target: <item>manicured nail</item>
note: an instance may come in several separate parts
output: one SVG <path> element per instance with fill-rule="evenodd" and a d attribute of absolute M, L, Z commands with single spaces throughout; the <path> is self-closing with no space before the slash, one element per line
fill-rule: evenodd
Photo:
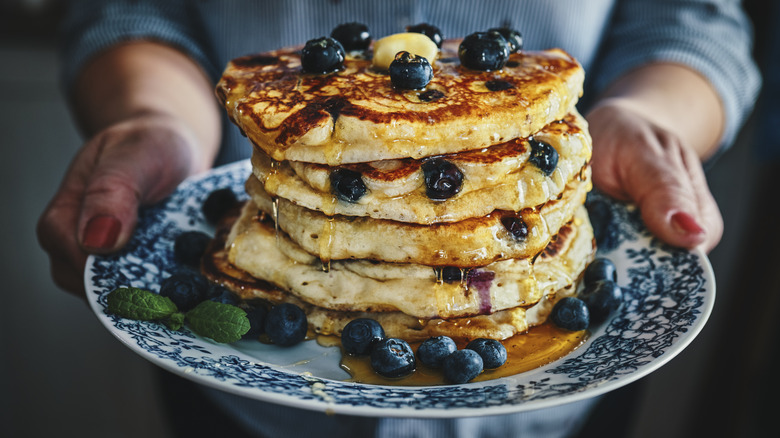
<path fill-rule="evenodd" d="M 670 219 L 672 227 L 680 234 L 686 234 L 690 235 L 699 234 L 703 234 L 705 231 L 692 216 L 684 212 L 678 212 L 673 214 Z"/>
<path fill-rule="evenodd" d="M 113 216 L 107 215 L 99 215 L 90 219 L 85 228 L 83 240 L 83 246 L 96 249 L 111 249 L 115 245 L 121 228 L 121 224 L 119 220 Z"/>

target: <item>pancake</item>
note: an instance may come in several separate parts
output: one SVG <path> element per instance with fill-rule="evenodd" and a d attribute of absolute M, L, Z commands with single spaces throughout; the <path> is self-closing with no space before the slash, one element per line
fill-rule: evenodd
<path fill-rule="evenodd" d="M 348 55 L 343 69 L 326 75 L 302 73 L 299 49 L 288 48 L 235 59 L 228 64 L 217 86 L 216 93 L 231 119 L 253 143 L 274 159 L 334 165 L 406 158 L 420 159 L 424 157 L 484 148 L 517 138 L 524 138 L 571 113 L 581 94 L 584 74 L 580 64 L 570 55 L 559 49 L 513 53 L 503 70 L 488 72 L 471 70 L 460 66 L 454 41 L 448 41 L 433 64 L 434 77 L 424 90 L 399 90 L 393 87 L 387 74 L 373 70 L 370 60 Z"/>
<path fill-rule="evenodd" d="M 257 208 L 249 201 L 225 242 L 227 260 L 234 266 L 255 278 L 264 280 L 310 304 L 332 310 L 374 312 L 399 311 L 418 319 L 448 318 L 486 314 L 515 307 L 532 305 L 547 295 L 574 284 L 593 254 L 593 235 L 585 208 L 580 205 L 572 222 L 562 227 L 556 238 L 535 260 L 531 258 L 502 260 L 461 272 L 457 271 L 457 277 L 446 277 L 431 266 L 360 260 L 335 260 L 325 265 L 316 257 L 303 250 L 283 233 L 276 230 L 269 215 L 256 216 Z"/>
<path fill-rule="evenodd" d="M 381 311 L 374 309 L 363 311 L 338 309 L 353 309 L 357 306 L 331 306 L 337 309 L 322 307 L 316 304 L 328 304 L 311 298 L 317 293 L 310 293 L 304 300 L 297 295 L 261 278 L 261 273 L 244 271 L 230 262 L 225 240 L 229 239 L 227 229 L 220 230 L 204 257 L 203 272 L 210 280 L 226 287 L 246 301 L 261 299 L 273 304 L 287 302 L 296 304 L 306 312 L 310 329 L 319 334 L 339 335 L 344 326 L 352 319 L 362 317 L 372 318 L 381 323 L 388 337 L 398 337 L 412 341 L 424 340 L 429 337 L 443 335 L 472 339 L 480 337 L 505 339 L 545 322 L 555 302 L 566 296 L 574 295 L 582 271 L 593 255 L 592 231 L 588 222 L 574 223 L 563 228 L 563 234 L 549 245 L 536 260 L 533 267 L 526 266 L 542 286 L 536 289 L 544 291 L 536 301 L 502 309 L 498 305 L 491 313 L 445 318 L 436 316 L 427 318 L 405 313 L 396 309 Z M 399 292 L 406 292 L 405 298 L 413 300 L 421 289 L 428 288 L 427 295 L 446 289 L 447 283 L 441 282 L 429 267 L 400 266 L 395 273 L 407 274 L 417 272 L 416 278 L 410 278 L 407 285 L 399 285 L 397 277 L 392 287 L 366 290 L 365 295 L 386 293 L 394 297 Z M 271 226 L 266 223 L 263 234 L 265 242 L 253 249 L 265 251 L 273 258 L 288 251 L 282 249 L 292 244 L 286 240 L 279 250 L 265 248 L 268 244 L 277 245 Z M 330 272 L 323 272 L 314 260 L 309 260 L 313 276 L 326 278 L 340 270 L 340 264 L 357 264 L 362 262 L 332 263 Z M 490 296 L 503 301 L 503 306 L 512 306 L 511 302 L 505 300 L 497 289 L 491 289 Z M 389 279 L 361 280 L 368 286 L 381 285 Z M 354 281 L 356 273 L 346 270 L 344 281 Z M 244 217 L 243 223 L 232 230 L 259 226 L 254 223 L 247 224 Z M 455 283 L 450 288 L 463 290 L 467 285 Z M 261 268 L 265 261 L 255 258 Z M 361 268 L 352 267 L 352 271 L 360 272 Z M 362 298 L 357 297 L 353 302 L 361 302 Z M 479 295 L 479 291 L 472 291 L 472 295 Z M 565 277 L 567 281 L 555 281 Z"/>
<path fill-rule="evenodd" d="M 516 212 L 496 210 L 485 216 L 472 218 L 457 222 L 423 225 L 353 216 L 327 216 L 323 213 L 301 207 L 283 198 L 272 199 L 263 189 L 261 184 L 254 176 L 248 179 L 246 189 L 257 208 L 274 217 L 279 228 L 290 236 L 291 240 L 308 252 L 324 261 L 344 259 L 368 259 L 399 263 L 412 263 L 435 266 L 453 266 L 464 267 L 481 266 L 501 259 L 532 257 L 539 253 L 564 224 L 568 222 L 583 203 L 590 188 L 590 167 L 583 173 L 584 181 L 576 180 L 569 184 L 560 197 L 535 207 Z M 509 232 L 505 224 L 520 220 L 527 226 L 527 236 L 519 239 Z"/>
<path fill-rule="evenodd" d="M 559 158 L 555 170 L 548 176 L 536 166 L 528 162 L 531 147 L 526 139 L 516 139 L 484 149 L 440 156 L 456 166 L 463 173 L 463 184 L 459 193 L 444 202 L 430 199 L 426 194 L 421 160 L 403 159 L 341 166 L 360 174 L 368 192 L 355 203 L 340 200 L 332 193 L 330 176 L 334 168 L 326 165 L 297 162 L 275 162 L 263 151 L 256 147 L 252 160 L 254 174 L 269 195 L 281 197 L 308 209 L 320 211 L 328 215 L 366 216 L 374 218 L 422 224 L 460 221 L 468 218 L 484 216 L 495 210 L 517 211 L 537 206 L 560 196 L 567 184 L 584 172 L 591 155 L 591 143 L 585 120 L 575 111 L 560 121 L 551 123 L 533 135 L 533 139 L 550 144 L 558 153 Z"/>

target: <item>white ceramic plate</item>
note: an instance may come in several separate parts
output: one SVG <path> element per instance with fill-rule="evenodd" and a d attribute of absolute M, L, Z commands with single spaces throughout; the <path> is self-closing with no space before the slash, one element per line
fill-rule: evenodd
<path fill-rule="evenodd" d="M 199 208 L 210 192 L 227 186 L 243 197 L 243 184 L 251 169 L 245 160 L 185 181 L 169 199 L 141 212 L 138 228 L 126 250 L 110 257 L 90 257 L 84 275 L 89 303 L 104 327 L 137 354 L 174 373 L 212 387 L 259 400 L 319 411 L 353 415 L 437 418 L 501 414 L 548 407 L 592 397 L 621 387 L 654 371 L 681 352 L 702 329 L 714 305 L 715 283 L 709 262 L 702 253 L 673 250 L 649 236 L 635 210 L 594 194 L 589 200 L 602 254 L 615 261 L 625 301 L 610 321 L 594 328 L 588 342 L 562 359 L 532 371 L 490 381 L 457 385 L 421 387 L 391 387 L 344 382 L 348 375 L 339 368 L 340 351 L 335 347 L 325 348 L 310 340 L 293 348 L 281 348 L 249 340 L 221 345 L 187 330 L 171 331 L 161 324 L 124 319 L 105 313 L 107 294 L 116 287 L 129 286 L 158 291 L 160 281 L 175 268 L 172 247 L 177 233 L 192 229 L 211 231 Z"/>

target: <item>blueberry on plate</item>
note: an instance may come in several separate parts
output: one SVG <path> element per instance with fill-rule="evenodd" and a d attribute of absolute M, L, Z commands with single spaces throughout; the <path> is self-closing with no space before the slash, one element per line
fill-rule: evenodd
<path fill-rule="evenodd" d="M 572 331 L 578 331 L 586 329 L 589 325 L 589 321 L 590 317 L 588 308 L 583 300 L 573 297 L 565 297 L 556 303 L 552 310 L 550 317 L 551 321 L 557 326 L 564 329 Z"/>
<path fill-rule="evenodd" d="M 434 368 L 440 368 L 443 364 L 444 360 L 451 354 L 457 350 L 457 347 L 454 341 L 450 337 L 444 336 L 430 337 L 421 343 L 417 351 L 417 356 L 421 363 Z"/>
<path fill-rule="evenodd" d="M 354 203 L 358 202 L 366 193 L 367 189 L 360 173 L 346 168 L 336 168 L 330 175 L 331 188 L 334 194 L 340 199 L 347 202 Z"/>
<path fill-rule="evenodd" d="M 295 345 L 304 340 L 308 329 L 308 324 L 306 315 L 302 309 L 295 304 L 287 303 L 282 303 L 271 308 L 267 315 L 265 322 L 265 331 L 271 341 L 275 344 L 281 346 L 290 346 Z"/>
<path fill-rule="evenodd" d="M 367 318 L 359 318 L 351 321 L 342 329 L 341 338 L 342 346 L 347 354 L 360 356 L 369 354 L 373 346 L 385 338 L 385 333 L 381 325 L 375 320 Z"/>
<path fill-rule="evenodd" d="M 371 42 L 371 36 L 368 27 L 364 24 L 356 22 L 351 22 L 349 23 L 342 23 L 333 29 L 330 36 L 341 44 L 344 50 L 351 52 L 354 51 L 365 51 L 369 46 Z"/>
<path fill-rule="evenodd" d="M 598 324 L 606 320 L 609 315 L 619 307 L 622 300 L 622 290 L 616 283 L 610 280 L 600 280 L 586 286 L 581 296 L 589 311 L 591 322 Z"/>
<path fill-rule="evenodd" d="M 391 81 L 394 87 L 401 89 L 409 89 L 416 90 L 423 89 L 433 79 L 433 70 L 428 60 L 424 57 L 415 55 L 406 51 L 402 51 L 397 53 L 394 59 L 389 66 L 389 73 Z"/>
<path fill-rule="evenodd" d="M 172 300 L 177 307 L 179 311 L 184 312 L 193 308 L 203 301 L 207 299 L 209 284 L 208 280 L 197 272 L 193 270 L 187 270 L 185 269 L 175 273 L 162 280 L 159 291 L 160 295 L 165 296 Z"/>
<path fill-rule="evenodd" d="M 490 32 L 497 32 L 502 35 L 507 42 L 510 53 L 514 53 L 519 52 L 523 49 L 523 39 L 522 34 L 518 31 L 514 29 L 506 27 L 499 28 L 492 28 L 487 31 Z"/>
<path fill-rule="evenodd" d="M 594 238 L 600 250 L 609 251 L 614 250 L 620 243 L 620 228 L 617 224 L 618 218 L 611 203 L 605 200 L 592 197 L 592 192 L 589 193 L 586 205 L 594 232 Z"/>
<path fill-rule="evenodd" d="M 413 372 L 416 366 L 416 362 L 414 354 L 410 346 L 406 341 L 396 338 L 386 338 L 375 345 L 370 354 L 370 362 L 371 366 L 375 372 L 385 377 L 393 378 L 405 376 Z"/>
<path fill-rule="evenodd" d="M 342 67 L 345 59 L 345 51 L 341 44 L 335 39 L 328 37 L 322 37 L 307 41 L 301 53 L 301 62 L 303 70 L 308 73 L 325 74 L 338 70 Z"/>
<path fill-rule="evenodd" d="M 420 33 L 429 37 L 440 49 L 443 41 L 443 36 L 441 30 L 437 27 L 430 24 L 424 23 L 409 26 L 407 26 L 405 31 L 409 32 Z"/>
<path fill-rule="evenodd" d="M 203 203 L 201 208 L 207 222 L 211 224 L 216 224 L 229 211 L 239 203 L 236 194 L 229 188 L 222 188 L 211 192 Z"/>
<path fill-rule="evenodd" d="M 466 36 L 459 46 L 458 53 L 460 61 L 463 66 L 473 70 L 488 71 L 501 70 L 509 59 L 510 52 L 508 43 L 500 33 L 494 31 L 492 32 L 476 32 Z"/>
<path fill-rule="evenodd" d="M 444 200 L 452 197 L 460 191 L 463 180 L 463 174 L 454 164 L 446 160 L 439 158 L 433 158 L 423 162 L 422 167 L 426 189 L 426 193 L 429 198 L 433 200 Z"/>
<path fill-rule="evenodd" d="M 180 263 L 193 268 L 199 268 L 201 259 L 207 247 L 211 240 L 211 236 L 201 231 L 196 231 L 185 231 L 179 234 L 174 241 L 174 259 Z"/>
<path fill-rule="evenodd" d="M 507 353 L 506 349 L 502 343 L 494 339 L 478 338 L 471 341 L 467 344 L 466 349 L 473 350 L 477 352 L 483 360 L 483 367 L 486 369 L 493 369 L 499 367 L 505 363 L 507 359 Z"/>
<path fill-rule="evenodd" d="M 467 349 L 458 350 L 449 355 L 444 361 L 443 368 L 445 379 L 450 382 L 456 384 L 461 384 L 466 383 L 479 375 L 483 369 L 483 361 L 481 357 L 476 351 Z"/>
<path fill-rule="evenodd" d="M 597 257 L 587 267 L 584 274 L 584 284 L 587 286 L 601 280 L 610 280 L 616 283 L 617 279 L 617 274 L 615 265 L 611 260 L 603 257 Z"/>
<path fill-rule="evenodd" d="M 265 306 L 255 306 L 246 310 L 247 316 L 250 323 L 250 329 L 244 336 L 244 338 L 255 338 L 265 332 L 265 321 L 269 312 Z"/>
<path fill-rule="evenodd" d="M 545 175 L 550 176 L 557 166 L 559 157 L 557 150 L 547 143 L 532 138 L 528 140 L 531 147 L 531 154 L 529 161 L 538 167 Z"/>

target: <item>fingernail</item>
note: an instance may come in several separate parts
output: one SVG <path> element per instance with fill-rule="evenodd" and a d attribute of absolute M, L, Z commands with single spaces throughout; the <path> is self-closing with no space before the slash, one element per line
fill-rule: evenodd
<path fill-rule="evenodd" d="M 119 220 L 113 216 L 107 215 L 99 215 L 90 219 L 85 228 L 82 243 L 86 248 L 103 249 L 110 249 L 115 245 L 121 228 L 121 224 Z"/>
<path fill-rule="evenodd" d="M 690 235 L 697 234 L 703 234 L 705 231 L 692 216 L 684 212 L 678 212 L 673 214 L 670 219 L 672 227 L 680 234 L 686 234 Z"/>

